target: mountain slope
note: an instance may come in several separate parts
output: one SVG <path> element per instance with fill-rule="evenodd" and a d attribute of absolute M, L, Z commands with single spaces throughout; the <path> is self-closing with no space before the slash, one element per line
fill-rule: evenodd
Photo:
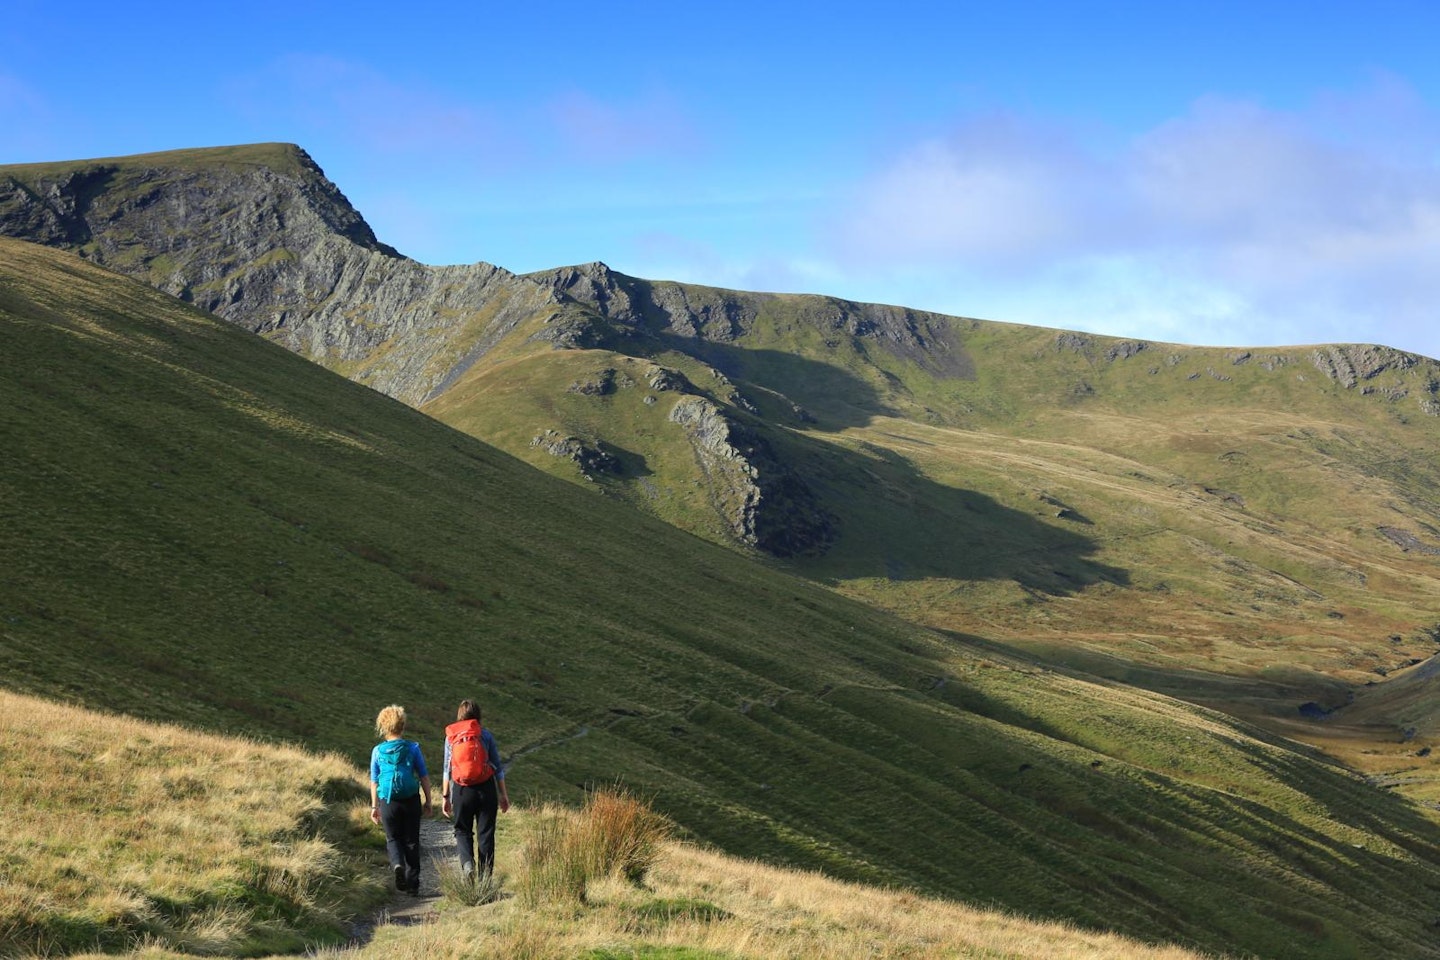
<path fill-rule="evenodd" d="M 0 232 L 66 247 L 191 301 L 559 475 L 707 539 L 786 560 L 791 569 L 868 603 L 947 631 L 979 635 L 1060 662 L 1226 709 L 1311 741 L 1334 743 L 1327 729 L 1295 723 L 1309 715 L 1344 721 L 1349 701 L 1435 655 L 1440 554 L 1440 364 L 1379 346 L 1207 349 L 1083 335 L 819 297 L 757 294 L 630 278 L 596 263 L 518 277 L 493 266 L 423 267 L 385 247 L 303 150 L 275 144 L 0 168 Z M 1396 755 L 1392 743 L 1416 725 L 1391 697 L 1368 697 L 1363 736 L 1344 758 L 1365 766 L 1411 765 L 1426 736 Z"/>
<path fill-rule="evenodd" d="M 205 727 L 284 737 L 363 756 L 376 707 L 404 701 L 431 757 L 453 701 L 478 693 L 510 763 L 518 795 L 572 795 L 580 784 L 622 779 L 652 797 L 693 835 L 733 851 L 1137 935 L 1280 957 L 1437 956 L 1431 902 L 1440 881 L 1440 830 L 1409 804 L 1288 745 L 1205 709 L 1048 670 L 896 621 L 534 471 L 482 444 L 148 289 L 41 246 L 0 242 L 0 417 L 10 454 L 0 464 L 0 643 L 7 687 Z"/>

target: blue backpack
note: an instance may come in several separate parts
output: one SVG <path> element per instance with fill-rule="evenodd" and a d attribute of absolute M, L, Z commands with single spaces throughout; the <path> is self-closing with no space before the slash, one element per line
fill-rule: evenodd
<path fill-rule="evenodd" d="M 381 800 L 388 801 L 406 799 L 417 795 L 421 789 L 414 766 L 412 741 L 398 739 L 380 743 L 376 749 L 379 772 L 377 783 L 377 795 Z"/>

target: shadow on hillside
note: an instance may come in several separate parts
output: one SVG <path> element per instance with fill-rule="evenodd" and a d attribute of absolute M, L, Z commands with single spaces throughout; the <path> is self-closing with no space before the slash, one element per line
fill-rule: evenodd
<path fill-rule="evenodd" d="M 804 422 L 806 426 L 830 431 L 868 424 L 874 416 L 904 416 L 903 412 L 888 406 L 873 384 L 838 366 L 779 350 L 753 349 L 670 333 L 659 333 L 654 336 L 660 350 L 672 350 L 695 358 L 716 369 L 736 384 L 749 400 L 758 404 L 766 418 L 780 424 L 798 425 L 802 422 L 792 410 L 780 409 L 780 403 L 768 404 L 760 391 L 745 391 L 746 384 L 751 384 L 781 395 L 804 408 L 816 420 Z M 891 379 L 896 393 L 905 392 L 905 386 L 897 379 Z M 704 389 L 711 385 L 696 384 Z"/>
<path fill-rule="evenodd" d="M 1064 596 L 1100 583 L 1129 586 L 1129 571 L 1089 559 L 1099 548 L 1098 540 L 1084 531 L 1094 529 L 1061 519 L 1050 521 L 1007 506 L 985 494 L 936 482 L 897 452 L 871 444 L 858 451 L 793 433 L 774 438 L 789 463 L 803 474 L 838 521 L 839 539 L 826 555 L 800 564 L 804 573 L 823 579 L 885 578 L 894 581 L 945 579 L 960 581 L 1010 580 L 1035 596 Z"/>
<path fill-rule="evenodd" d="M 1234 749 L 1262 776 L 1253 780 L 1243 770 L 1225 769 L 1223 777 L 1256 786 L 1258 791 L 1265 777 L 1294 791 L 1309 808 L 1323 808 L 1324 817 L 1382 838 L 1403 853 L 1385 852 L 1326 833 L 1232 787 L 1211 788 L 1216 771 L 1196 761 L 1203 774 L 1194 778 L 1186 772 L 1189 762 L 1177 761 L 1182 769 L 1158 772 L 1197 784 L 1192 794 L 1213 804 L 1229 804 L 1239 815 L 1226 827 L 1255 845 L 1327 885 L 1343 889 L 1362 855 L 1373 862 L 1411 857 L 1429 863 L 1440 863 L 1440 827 L 1411 799 L 1381 790 L 1359 778 L 1322 751 L 1237 719 L 1233 721 L 1241 737 L 1223 736 L 1227 749 Z M 1213 674 L 1198 670 L 1162 670 L 1141 666 L 1135 671 L 1146 675 L 1127 684 L 1198 703 L 1242 689 L 1252 698 L 1266 681 Z M 935 694 L 956 707 L 1058 740 L 1090 746 L 1015 704 L 961 683 L 936 688 Z M 975 653 L 1014 657 L 1050 671 L 1057 665 L 1002 643 L 963 632 L 941 631 Z M 1110 672 L 1091 674 L 1075 668 L 1059 668 L 1061 672 L 1083 680 L 1100 681 Z M 1275 693 L 1293 698 L 1298 692 L 1280 686 Z M 1107 751 L 1124 760 L 1124 752 Z"/>
<path fill-rule="evenodd" d="M 1097 583 L 1130 584 L 1128 571 L 1091 560 L 1099 540 L 1080 531 L 1094 525 L 1077 514 L 1048 521 L 1005 505 L 984 494 L 938 483 L 897 452 L 867 443 L 860 451 L 803 435 L 802 430 L 831 432 L 868 424 L 877 416 L 906 417 L 911 412 L 892 408 L 880 386 L 838 366 L 779 350 L 755 349 L 664 332 L 654 334 L 654 346 L 696 358 L 728 377 L 760 408 L 761 430 L 781 460 L 801 477 L 837 521 L 838 539 L 823 556 L 798 563 L 803 573 L 824 580 L 884 578 L 894 581 L 948 579 L 960 581 L 1010 580 L 1036 596 L 1067 596 Z M 899 379 L 874 368 L 878 375 L 888 377 L 894 398 L 908 393 Z M 787 398 L 816 419 L 806 420 L 786 403 Z"/>

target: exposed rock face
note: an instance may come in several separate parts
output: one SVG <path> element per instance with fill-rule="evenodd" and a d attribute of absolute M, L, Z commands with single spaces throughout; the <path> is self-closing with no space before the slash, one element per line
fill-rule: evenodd
<path fill-rule="evenodd" d="M 1415 356 L 1387 347 L 1362 345 L 1334 345 L 1317 349 L 1312 355 L 1312 363 L 1324 374 L 1347 388 L 1353 388 L 1362 380 L 1370 380 L 1384 372 L 1407 370 L 1417 362 Z"/>
<path fill-rule="evenodd" d="M 1433 373 L 1433 366 L 1415 355 L 1384 346 L 1347 344 L 1325 346 L 1315 349 L 1310 358 L 1315 367 L 1345 389 L 1358 389 L 1364 395 L 1378 394 L 1391 402 L 1398 402 L 1410 396 L 1413 387 L 1418 389 L 1417 405 L 1421 412 L 1431 416 L 1440 416 L 1440 382 Z"/>
<path fill-rule="evenodd" d="M 1109 347 L 1105 354 L 1106 360 L 1111 361 L 1128 359 L 1134 357 L 1148 348 L 1149 344 L 1143 341 L 1136 341 L 1122 340 Z"/>
<path fill-rule="evenodd" d="M 618 327 L 718 344 L 732 344 L 753 330 L 763 311 L 784 307 L 788 319 L 811 326 L 829 339 L 847 337 L 886 350 L 940 376 L 974 378 L 974 363 L 955 335 L 951 318 L 901 307 L 857 303 L 824 296 L 790 296 L 736 291 L 670 282 L 642 280 L 620 274 L 599 262 L 526 275 L 590 307 Z"/>
<path fill-rule="evenodd" d="M 488 264 L 434 268 L 418 264 L 378 241 L 367 224 L 304 151 L 286 144 L 237 149 L 235 158 L 197 164 L 189 152 L 79 164 L 38 165 L 0 171 L 0 233 L 73 249 L 103 266 L 133 276 L 415 406 L 436 395 L 515 327 L 534 319 L 561 340 L 578 338 L 568 327 L 588 328 L 590 317 L 557 299 L 553 290 Z"/>
<path fill-rule="evenodd" d="M 1398 546 L 1402 551 L 1430 555 L 1440 555 L 1440 548 L 1426 543 L 1413 533 L 1402 529 L 1388 526 L 1377 527 L 1379 533 Z"/>
<path fill-rule="evenodd" d="M 588 396 L 606 396 L 614 393 L 621 382 L 616 378 L 620 376 L 615 368 L 607 368 L 592 377 L 576 381 L 569 385 L 567 392 Z M 629 385 L 627 376 L 623 385 Z"/>
<path fill-rule="evenodd" d="M 675 391 L 687 392 L 692 389 L 687 379 L 679 372 L 668 368 L 656 366 L 651 369 L 647 377 L 647 381 L 651 389 L 658 392 Z"/>
<path fill-rule="evenodd" d="M 638 281 L 596 264 L 550 272 L 539 279 L 518 276 L 492 265 L 429 267 L 408 259 L 383 243 L 308 155 L 296 146 L 274 144 L 0 169 L 0 233 L 70 249 L 108 268 L 127 273 L 411 405 L 420 406 L 442 393 L 512 334 L 558 349 L 581 349 L 674 335 L 730 343 L 754 324 L 759 296 Z M 740 541 L 779 555 L 817 551 L 830 541 L 830 521 L 805 483 L 780 461 L 757 427 L 741 427 L 701 392 L 744 411 L 756 409 L 718 369 L 702 391 L 676 371 L 655 365 L 648 378 L 652 390 L 684 394 L 675 422 L 688 432 L 716 507 Z M 885 336 L 913 351 L 924 351 L 917 315 L 887 307 L 871 318 L 867 308 L 841 305 L 830 322 L 857 335 Z M 588 479 L 619 472 L 620 462 L 598 442 L 547 430 L 531 444 L 576 463 Z M 613 368 L 568 388 L 581 395 L 607 396 L 623 385 Z"/>
<path fill-rule="evenodd" d="M 764 438 L 728 415 L 716 404 L 702 396 L 688 395 L 678 399 L 668 418 L 686 430 L 713 500 L 738 540 L 778 557 L 822 552 L 835 537 L 834 518 L 820 506 L 806 482 L 782 463 Z"/>
<path fill-rule="evenodd" d="M 612 455 L 602 449 L 598 443 L 588 443 L 572 436 L 564 436 L 553 430 L 548 430 L 532 439 L 531 445 L 559 458 L 568 459 L 577 464 L 585 478 L 594 481 L 598 474 L 614 474 L 620 472 L 620 462 Z"/>

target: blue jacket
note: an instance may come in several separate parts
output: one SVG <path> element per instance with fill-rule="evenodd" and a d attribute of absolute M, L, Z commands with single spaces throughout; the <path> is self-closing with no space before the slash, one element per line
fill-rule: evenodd
<path fill-rule="evenodd" d="M 428 771 L 419 744 L 413 741 L 404 740 L 403 743 L 408 744 L 411 754 L 411 760 L 417 781 L 428 777 Z M 372 783 L 379 784 L 381 772 L 380 757 L 380 751 L 389 741 L 383 741 L 373 748 L 370 763 L 370 778 Z M 384 797 L 380 799 L 390 799 Z"/>

